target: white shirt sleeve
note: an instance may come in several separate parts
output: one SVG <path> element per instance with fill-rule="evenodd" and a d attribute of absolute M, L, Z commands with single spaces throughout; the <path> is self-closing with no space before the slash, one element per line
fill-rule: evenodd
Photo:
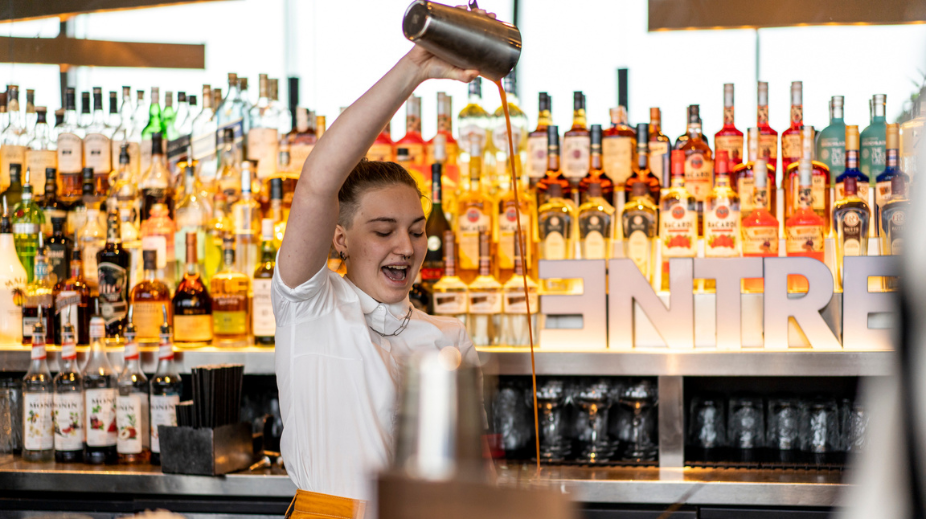
<path fill-rule="evenodd" d="M 291 323 L 293 319 L 322 314 L 329 309 L 328 305 L 331 301 L 331 289 L 330 275 L 334 273 L 325 265 L 315 274 L 311 278 L 295 288 L 288 287 L 282 280 L 280 274 L 279 263 L 276 264 L 271 284 L 271 296 L 274 313 L 278 327 Z"/>

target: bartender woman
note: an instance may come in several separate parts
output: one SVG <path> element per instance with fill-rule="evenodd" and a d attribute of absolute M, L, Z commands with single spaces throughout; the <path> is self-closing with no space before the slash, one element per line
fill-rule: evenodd
<path fill-rule="evenodd" d="M 276 323 L 276 372 L 284 427 L 281 448 L 287 471 L 299 490 L 290 509 L 291 518 L 361 518 L 373 492 L 372 477 L 386 467 L 392 455 L 397 393 L 401 362 L 415 350 L 457 347 L 469 362 L 477 359 L 471 340 L 458 319 L 429 316 L 412 307 L 408 295 L 426 253 L 425 217 L 415 181 L 404 168 L 392 162 L 373 162 L 362 159 L 382 129 L 419 84 L 430 78 L 444 78 L 467 82 L 474 79 L 478 71 L 455 68 L 417 45 L 369 90 L 337 118 L 306 159 L 296 190 L 272 282 L 272 298 Z M 343 278 L 326 267 L 332 241 L 347 270 Z"/>

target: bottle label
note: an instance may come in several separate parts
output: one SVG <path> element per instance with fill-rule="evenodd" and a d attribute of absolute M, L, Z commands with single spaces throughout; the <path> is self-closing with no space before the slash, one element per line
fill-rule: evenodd
<path fill-rule="evenodd" d="M 30 182 L 32 185 L 34 194 L 40 196 L 44 195 L 46 179 L 45 172 L 47 168 L 57 168 L 57 155 L 55 150 L 26 150 L 25 155 L 25 160 L 26 168 L 30 170 Z"/>
<path fill-rule="evenodd" d="M 740 206 L 741 210 L 745 215 L 752 211 L 754 207 L 755 187 L 755 181 L 754 177 L 740 176 L 737 180 L 737 190 L 740 200 Z"/>
<path fill-rule="evenodd" d="M 607 242 L 600 232 L 596 231 L 590 231 L 585 236 L 583 243 L 583 259 L 607 259 Z"/>
<path fill-rule="evenodd" d="M 55 393 L 53 398 L 54 448 L 59 451 L 73 451 L 82 449 L 84 438 L 83 424 L 84 412 L 84 404 L 81 391 Z"/>
<path fill-rule="evenodd" d="M 165 269 L 168 261 L 168 252 L 167 237 L 163 235 L 149 235 L 142 238 L 142 250 L 155 250 L 157 254 L 156 268 L 159 270 Z"/>
<path fill-rule="evenodd" d="M 850 211 L 845 214 L 841 222 L 839 222 L 842 240 L 843 256 L 858 256 L 861 254 L 862 228 L 862 220 L 858 212 L 854 211 Z"/>
<path fill-rule="evenodd" d="M 214 333 L 224 335 L 238 335 L 247 333 L 247 315 L 246 311 L 213 311 Z"/>
<path fill-rule="evenodd" d="M 141 151 L 139 142 L 124 142 L 127 146 L 127 152 L 129 156 L 129 169 L 134 178 L 139 178 L 139 174 L 141 173 L 140 167 Z M 122 141 L 112 141 L 111 162 L 114 168 L 119 167 L 119 157 L 121 153 L 121 149 Z"/>
<path fill-rule="evenodd" d="M 661 182 L 664 174 L 663 167 L 664 156 L 669 153 L 669 143 L 664 141 L 649 141 L 649 147 L 648 164 L 651 171 Z"/>
<path fill-rule="evenodd" d="M 710 257 L 734 257 L 739 255 L 740 216 L 740 212 L 736 207 L 725 204 L 719 204 L 710 211 L 706 211 L 704 225 L 705 243 L 706 247 L 705 256 Z"/>
<path fill-rule="evenodd" d="M 744 139 L 743 135 L 723 135 L 721 136 L 716 136 L 714 141 L 716 150 L 715 156 L 721 151 L 726 151 L 731 162 L 731 165 L 742 163 L 743 153 L 742 154 Z"/>
<path fill-rule="evenodd" d="M 587 134 L 577 136 L 568 136 L 564 138 L 563 147 L 561 155 L 562 163 L 562 173 L 568 178 L 572 180 L 578 180 L 583 178 L 589 173 L 590 161 L 590 138 Z"/>
<path fill-rule="evenodd" d="M 398 147 L 407 148 L 410 164 L 416 166 L 420 166 L 424 164 L 424 148 L 423 144 L 400 143 L 395 146 Z"/>
<path fill-rule="evenodd" d="M 128 333 L 126 333 L 126 343 L 124 347 L 124 361 L 137 360 L 139 357 L 139 353 L 138 344 L 135 339 L 137 335 L 130 337 Z"/>
<path fill-rule="evenodd" d="M 102 134 L 89 134 L 84 139 L 83 143 L 84 147 L 85 167 L 93 168 L 94 174 L 108 174 L 112 171 L 111 154 L 112 149 L 110 139 Z"/>
<path fill-rule="evenodd" d="M 861 139 L 861 148 L 860 152 L 861 164 L 860 168 L 864 174 L 868 175 L 877 174 L 885 169 L 886 163 L 886 138 L 884 132 L 879 136 L 866 136 Z"/>
<path fill-rule="evenodd" d="M 536 135 L 528 138 L 527 147 L 528 158 L 527 163 L 528 174 L 530 178 L 539 179 L 545 175 L 548 166 L 547 147 L 547 139 L 546 135 Z"/>
<path fill-rule="evenodd" d="M 640 270 L 644 274 L 648 273 L 648 268 L 651 261 L 652 251 L 652 242 L 647 231 L 636 229 L 631 231 L 626 243 L 626 254 Z"/>
<path fill-rule="evenodd" d="M 844 182 L 836 182 L 834 187 L 835 195 L 835 201 L 839 201 L 845 198 Z"/>
<path fill-rule="evenodd" d="M 89 335 L 92 341 L 93 337 L 102 338 L 105 336 L 105 326 L 104 322 L 100 319 L 92 318 L 90 322 L 89 329 Z"/>
<path fill-rule="evenodd" d="M 127 273 L 125 268 L 110 262 L 99 263 L 99 274 L 100 308 L 101 314 L 107 326 L 120 321 L 124 319 L 127 313 L 126 288 L 127 280 Z"/>
<path fill-rule="evenodd" d="M 889 201 L 892 195 L 891 182 L 890 180 L 887 181 L 877 182 L 875 195 L 877 208 L 880 208 Z"/>
<path fill-rule="evenodd" d="M 46 360 L 46 346 L 45 339 L 40 336 L 35 336 L 33 333 L 33 340 L 31 350 L 31 360 Z"/>
<path fill-rule="evenodd" d="M 478 269 L 479 264 L 479 233 L 490 231 L 491 218 L 478 207 L 470 206 L 458 217 L 459 252 L 460 268 L 466 270 Z"/>
<path fill-rule="evenodd" d="M 889 246 L 889 251 L 882 251 L 883 254 L 894 255 L 898 255 L 902 253 L 903 237 L 905 221 L 905 211 L 901 210 L 895 210 L 890 213 L 889 217 L 885 219 L 883 217 L 882 221 L 886 221 L 886 242 Z"/>
<path fill-rule="evenodd" d="M 82 247 L 83 251 L 83 271 L 84 277 L 90 286 L 98 286 L 99 282 L 99 267 L 97 257 L 100 250 L 102 250 L 101 242 L 97 241 L 85 242 Z"/>
<path fill-rule="evenodd" d="M 705 201 L 712 189 L 713 185 L 713 161 L 709 158 L 705 157 L 701 152 L 695 151 L 686 157 L 684 169 L 685 182 L 685 186 L 689 193 L 693 195 L 697 201 Z"/>
<path fill-rule="evenodd" d="M 805 225 L 786 227 L 786 252 L 790 255 L 794 254 L 823 253 L 823 231 L 821 226 Z"/>
<path fill-rule="evenodd" d="M 266 337 L 274 336 L 276 327 L 271 298 L 271 287 L 272 281 L 269 279 L 253 279 L 253 294 L 252 298 L 253 312 L 253 336 Z"/>
<path fill-rule="evenodd" d="M 555 260 L 568 259 L 572 256 L 567 249 L 567 238 L 570 234 L 570 230 L 566 219 L 553 212 L 541 216 L 539 224 L 540 226 L 540 231 L 542 259 Z"/>
<path fill-rule="evenodd" d="M 3 144 L 0 148 L 0 188 L 7 189 L 11 182 L 10 177 L 9 167 L 12 163 L 23 165 L 25 161 L 25 146 L 7 144 Z M 24 179 L 25 170 L 22 170 Z M 34 178 L 32 182 L 34 186 Z"/>
<path fill-rule="evenodd" d="M 173 360 L 174 357 L 173 352 L 173 346 L 170 341 L 170 337 L 168 333 L 168 335 L 160 337 L 160 341 L 158 349 L 158 356 L 159 360 Z"/>
<path fill-rule="evenodd" d="M 676 204 L 669 209 L 661 220 L 661 231 L 662 254 L 663 258 L 674 257 L 694 257 L 696 253 L 697 237 L 697 211 L 687 210 L 682 204 Z"/>
<path fill-rule="evenodd" d="M 818 142 L 818 159 L 829 167 L 832 176 L 836 177 L 844 171 L 846 159 L 844 133 L 842 138 L 830 137 L 825 138 L 821 136 Z"/>
<path fill-rule="evenodd" d="M 70 133 L 64 133 L 58 135 L 57 146 L 57 162 L 59 174 L 70 173 L 81 173 L 83 158 L 82 155 L 82 141 L 77 135 Z"/>
<path fill-rule="evenodd" d="M 31 338 L 33 335 L 33 329 L 35 324 L 39 321 L 37 316 L 24 316 L 22 319 L 22 336 L 25 338 Z"/>
<path fill-rule="evenodd" d="M 18 222 L 13 224 L 13 233 L 19 235 L 37 235 L 40 229 L 40 225 L 35 223 Z"/>
<path fill-rule="evenodd" d="M 23 445 L 25 450 L 51 450 L 54 446 L 54 428 L 53 419 L 54 397 L 53 393 L 43 393 L 23 392 Z"/>
<path fill-rule="evenodd" d="M 503 311 L 507 314 L 517 314 L 526 315 L 528 312 L 528 301 L 530 308 L 530 313 L 533 315 L 539 314 L 539 298 L 536 290 L 528 289 L 529 301 L 520 286 L 518 289 L 509 292 L 505 292 L 503 300 L 504 300 Z"/>
<path fill-rule="evenodd" d="M 247 143 L 248 145 L 248 160 L 257 161 L 257 177 L 260 179 L 268 178 L 276 173 L 278 150 L 278 131 L 274 128 L 252 128 L 248 133 Z"/>
<path fill-rule="evenodd" d="M 769 164 L 776 166 L 778 145 L 778 136 L 773 134 L 760 134 L 758 141 L 758 156 L 767 160 Z M 798 146 L 798 152 L 800 152 L 800 146 Z"/>
<path fill-rule="evenodd" d="M 75 341 L 76 333 L 70 337 L 70 341 L 62 339 L 63 344 L 61 346 L 61 360 L 71 360 L 76 359 L 76 343 Z"/>
<path fill-rule="evenodd" d="M 499 230 L 497 258 L 499 269 L 513 269 L 515 257 L 515 236 L 517 235 L 518 221 L 516 208 L 513 200 L 505 202 L 503 213 L 498 216 Z M 529 211 L 523 210 L 520 215 L 520 225 L 525 238 L 524 259 L 530 264 L 530 246 L 531 224 Z"/>
<path fill-rule="evenodd" d="M 117 439 L 117 427 L 115 417 L 115 406 L 116 390 L 113 388 L 85 389 L 86 423 L 86 444 L 91 447 L 100 447 L 115 446 Z"/>
<path fill-rule="evenodd" d="M 623 185 L 632 175 L 634 141 L 631 137 L 615 136 L 602 138 L 602 155 L 603 169 L 613 181 L 615 185 Z"/>
<path fill-rule="evenodd" d="M 579 222 L 580 240 L 582 241 L 583 259 L 607 259 L 608 253 L 608 243 L 610 242 L 611 230 L 610 218 L 605 213 L 590 212 L 579 218 Z"/>
<path fill-rule="evenodd" d="M 502 294 L 499 292 L 482 292 L 474 291 L 468 293 L 469 305 L 469 313 L 474 314 L 500 314 L 502 311 Z"/>
<path fill-rule="evenodd" d="M 825 211 L 826 205 L 828 184 L 825 175 L 812 175 L 812 185 L 811 190 L 812 202 L 811 206 L 813 210 L 818 212 Z"/>
<path fill-rule="evenodd" d="M 435 314 L 446 315 L 454 315 L 465 314 L 467 311 L 467 298 L 465 292 L 448 292 L 444 293 L 434 293 L 434 310 Z"/>
<path fill-rule="evenodd" d="M 163 321 L 162 305 L 166 303 L 154 302 L 134 301 L 134 310 L 133 321 L 136 327 L 137 333 L 137 338 L 152 341 L 159 339 L 160 327 Z M 171 305 L 168 301 L 167 306 Z"/>
<path fill-rule="evenodd" d="M 151 451 L 155 453 L 160 453 L 158 425 L 173 426 L 177 426 L 176 412 L 175 408 L 179 401 L 179 395 L 152 395 L 150 402 L 151 415 L 150 422 L 150 427 L 151 431 L 150 436 Z"/>
<path fill-rule="evenodd" d="M 799 133 L 783 134 L 781 146 L 783 159 L 789 159 L 793 162 L 802 159 L 802 150 L 801 137 Z"/>
<path fill-rule="evenodd" d="M 778 230 L 778 226 L 759 226 L 755 227 L 743 227 L 743 254 L 750 256 L 777 256 L 779 243 Z"/>
<path fill-rule="evenodd" d="M 75 291 L 60 291 L 57 297 L 55 305 L 55 313 L 58 314 L 58 325 L 62 330 L 66 323 L 70 323 L 73 327 L 75 336 L 80 336 L 78 313 L 79 315 L 79 306 L 81 302 L 81 295 Z"/>
<path fill-rule="evenodd" d="M 174 332 L 174 337 L 175 341 L 191 342 L 207 342 L 213 340 L 213 318 L 211 314 L 191 315 L 178 315 L 173 316 Z"/>
<path fill-rule="evenodd" d="M 63 244 L 46 245 L 46 259 L 50 267 L 51 272 L 55 275 L 56 279 L 60 281 L 67 279 L 69 271 L 69 265 L 66 257 L 67 249 Z M 47 218 L 50 211 L 45 211 Z M 43 232 L 46 232 L 46 229 L 42 228 Z"/>
<path fill-rule="evenodd" d="M 116 402 L 116 419 L 118 432 L 117 443 L 117 452 L 121 454 L 140 454 L 148 445 L 148 395 L 140 392 L 123 396 L 119 395 Z"/>

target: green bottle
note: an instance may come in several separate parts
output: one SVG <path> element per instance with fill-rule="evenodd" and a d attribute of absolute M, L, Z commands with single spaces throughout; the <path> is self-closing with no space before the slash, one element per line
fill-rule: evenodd
<path fill-rule="evenodd" d="M 11 208 L 14 207 L 21 201 L 23 192 L 21 168 L 21 164 L 11 163 L 9 167 L 10 175 L 10 185 L 4 193 Z"/>
<path fill-rule="evenodd" d="M 830 124 L 817 135 L 815 146 L 815 155 L 817 160 L 826 164 L 830 171 L 830 186 L 833 187 L 836 177 L 842 174 L 845 168 L 845 123 L 843 118 L 844 96 L 833 96 L 830 102 Z"/>
<path fill-rule="evenodd" d="M 161 109 L 159 103 L 159 87 L 152 87 L 151 96 L 151 103 L 149 109 L 149 119 L 148 123 L 142 131 L 142 139 L 151 139 L 151 136 L 155 133 L 163 133 L 163 125 Z"/>
<path fill-rule="evenodd" d="M 28 168 L 24 177 L 22 197 L 21 201 L 14 206 L 12 221 L 14 240 L 17 255 L 26 271 L 28 283 L 33 282 L 35 257 L 39 242 L 39 235 L 41 228 L 45 221 L 44 213 L 33 198 L 33 191 L 30 181 L 30 171 Z"/>
<path fill-rule="evenodd" d="M 886 94 L 875 94 L 872 100 L 872 111 L 870 124 L 860 135 L 860 170 L 869 177 L 872 187 L 877 175 L 885 169 L 886 163 Z"/>

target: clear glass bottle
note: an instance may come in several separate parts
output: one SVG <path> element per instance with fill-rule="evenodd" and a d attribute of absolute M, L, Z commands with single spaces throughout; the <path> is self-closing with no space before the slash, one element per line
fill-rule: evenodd
<path fill-rule="evenodd" d="M 489 232 L 480 232 L 479 237 L 479 274 L 468 286 L 468 311 L 467 322 L 470 336 L 475 346 L 491 346 L 498 345 L 501 335 L 501 321 L 503 305 L 502 285 L 491 275 L 491 241 Z"/>
<path fill-rule="evenodd" d="M 90 92 L 85 91 L 81 93 L 81 110 L 79 118 L 79 124 L 84 130 L 86 135 L 86 129 L 92 124 L 92 117 L 90 99 Z"/>
<path fill-rule="evenodd" d="M 224 239 L 224 268 L 217 273 L 210 281 L 210 291 L 212 298 L 213 330 L 214 338 L 217 343 L 224 346 L 237 345 L 247 341 L 249 329 L 248 309 L 249 305 L 250 282 L 248 276 L 236 269 L 234 238 L 229 236 Z"/>
<path fill-rule="evenodd" d="M 175 245 L 176 225 L 169 215 L 168 209 L 165 204 L 157 203 L 151 207 L 149 219 L 144 222 L 141 227 L 142 250 L 156 250 L 158 254 L 158 261 L 157 268 L 170 286 L 175 286 L 176 282 L 175 253 Z"/>
<path fill-rule="evenodd" d="M 54 457 L 54 443 L 53 410 L 54 391 L 52 379 L 46 360 L 46 335 L 40 310 L 39 320 L 34 324 L 30 366 L 22 381 L 23 399 L 22 433 L 23 443 L 22 458 L 26 461 L 38 462 L 51 461 Z"/>
<path fill-rule="evenodd" d="M 98 252 L 104 248 L 106 235 L 105 229 L 100 224 L 100 211 L 96 208 L 87 209 L 87 222 L 81 229 L 77 236 L 77 241 L 80 246 L 84 260 L 83 264 L 84 268 L 84 277 L 92 292 L 95 294 L 99 292 L 99 276 L 97 258 Z"/>
<path fill-rule="evenodd" d="M 0 133 L 0 190 L 5 190 L 10 184 L 10 164 L 25 165 L 26 137 L 26 130 L 21 115 L 19 103 L 19 91 L 17 85 L 8 85 L 7 96 L 7 113 L 10 120 Z"/>
<path fill-rule="evenodd" d="M 881 250 L 881 255 L 898 255 L 902 252 L 906 218 L 911 203 L 906 196 L 906 186 L 905 177 L 896 174 L 891 181 L 892 194 L 890 200 L 881 207 L 878 224 L 882 243 Z"/>
<path fill-rule="evenodd" d="M 276 162 L 278 141 L 279 115 L 271 108 L 269 77 L 265 74 L 259 74 L 259 97 L 257 103 L 251 107 L 249 115 L 251 123 L 251 127 L 247 135 L 248 160 L 257 162 L 257 177 L 261 179 L 268 178 L 276 173 Z"/>
<path fill-rule="evenodd" d="M 25 168 L 35 172 L 36 176 L 41 172 L 47 172 L 49 167 L 57 172 L 57 144 L 50 127 L 47 123 L 47 107 L 36 107 L 37 121 L 31 134 L 32 138 L 26 146 L 25 157 Z M 44 195 L 44 190 L 36 189 L 36 195 Z M 47 176 L 45 180 L 47 186 Z"/>
<path fill-rule="evenodd" d="M 95 176 L 108 176 L 112 169 L 112 153 L 110 137 L 112 130 L 106 123 L 105 113 L 103 109 L 102 92 L 101 87 L 93 87 L 93 110 L 91 123 L 85 129 L 86 135 L 83 140 L 84 167 L 92 168 Z"/>
<path fill-rule="evenodd" d="M 43 242 L 43 235 L 39 234 L 39 239 L 35 259 L 33 280 L 27 285 L 22 310 L 22 327 L 23 345 L 30 344 L 33 325 L 39 321 L 39 316 L 43 314 L 45 333 L 54 335 L 56 324 L 54 318 L 54 281 L 51 277 L 50 269 L 45 257 L 45 250 Z"/>
<path fill-rule="evenodd" d="M 106 119 L 106 124 L 110 130 L 108 136 L 111 140 L 115 132 L 121 124 L 121 118 L 119 110 L 119 94 L 115 91 L 109 91 L 109 110 Z M 110 148 L 110 160 L 112 164 L 115 164 L 118 157 L 113 154 Z M 130 87 L 123 87 L 123 92 L 130 94 Z"/>
<path fill-rule="evenodd" d="M 647 280 L 651 282 L 655 266 L 654 245 L 656 235 L 658 231 L 658 208 L 652 199 L 647 186 L 643 183 L 636 183 L 632 188 L 630 198 L 624 207 L 621 214 L 623 235 L 624 256 L 632 260 Z"/>
<path fill-rule="evenodd" d="M 174 340 L 177 347 L 188 348 L 201 346 L 212 341 L 213 337 L 212 306 L 212 300 L 201 275 L 198 258 L 197 235 L 193 233 L 185 234 L 186 261 L 184 275 L 174 294 L 172 301 L 175 336 Z"/>
<path fill-rule="evenodd" d="M 106 334 L 106 324 L 98 310 L 90 321 L 90 339 L 91 343 L 89 357 L 84 366 L 82 376 L 85 401 L 85 443 L 84 462 L 91 464 L 112 464 L 117 462 L 116 442 L 118 434 L 116 422 L 116 376 L 105 351 L 103 340 Z"/>
<path fill-rule="evenodd" d="M 276 326 L 271 298 L 271 284 L 275 266 L 276 250 L 274 243 L 274 231 L 273 220 L 265 217 L 261 222 L 261 255 L 260 262 L 254 272 L 253 277 L 252 318 L 252 330 L 255 344 L 259 346 L 273 346 L 275 341 L 275 332 Z"/>
<path fill-rule="evenodd" d="M 172 337 L 166 305 L 162 307 L 163 320 L 160 329 L 160 339 L 158 351 L 158 365 L 155 373 L 150 380 L 150 432 L 151 464 L 160 465 L 160 449 L 158 425 L 177 426 L 176 406 L 179 402 L 182 391 L 182 380 L 179 374 L 179 370 L 174 360 Z"/>
<path fill-rule="evenodd" d="M 134 308 L 130 305 L 127 323 L 125 330 L 124 365 L 122 371 L 117 380 L 116 415 L 118 433 L 117 442 L 117 455 L 120 464 L 141 464 L 147 462 L 150 457 L 149 400 L 149 382 L 141 368 L 138 343 L 136 339 L 136 328 L 134 324 Z"/>
<path fill-rule="evenodd" d="M 77 357 L 76 340 L 73 327 L 69 323 L 64 325 L 62 332 L 61 351 L 59 361 L 59 371 L 53 381 L 54 390 L 53 407 L 55 461 L 61 463 L 79 462 L 83 460 L 84 424 L 85 411 L 83 393 L 83 381 Z"/>
<path fill-rule="evenodd" d="M 22 331 L 23 308 L 17 298 L 21 298 L 27 287 L 27 273 L 16 255 L 6 196 L 3 196 L 3 213 L 0 219 L 0 342 L 16 344 L 21 342 L 23 338 Z"/>
<path fill-rule="evenodd" d="M 516 251 L 514 265 L 514 274 L 503 286 L 503 319 L 500 344 L 508 346 L 531 346 L 531 337 L 535 344 L 539 337 L 539 330 L 538 326 L 540 313 L 538 291 L 538 285 L 530 276 L 526 274 L 520 253 L 520 242 L 516 242 Z M 525 285 L 528 290 L 525 296 Z"/>
<path fill-rule="evenodd" d="M 224 257 L 223 252 L 223 240 L 225 235 L 233 235 L 234 227 L 230 214 L 226 197 L 223 193 L 217 192 L 214 198 L 212 217 L 207 228 L 204 248 L 205 252 L 203 276 L 207 284 L 222 266 Z"/>
<path fill-rule="evenodd" d="M 246 110 L 242 101 L 240 98 L 239 79 L 236 73 L 228 73 L 228 90 L 224 98 L 216 108 L 216 118 L 218 126 L 218 130 L 222 133 L 225 128 L 232 129 L 235 141 L 242 139 L 245 135 L 244 120 L 246 114 Z"/>
<path fill-rule="evenodd" d="M 443 232 L 444 254 L 444 274 L 438 282 L 434 284 L 432 288 L 433 310 L 436 315 L 445 315 L 457 318 L 466 325 L 468 309 L 467 285 L 457 276 L 456 265 L 456 245 L 453 230 L 447 230 Z"/>
<path fill-rule="evenodd" d="M 219 165 L 216 177 L 216 191 L 221 193 L 226 197 L 226 202 L 230 205 L 234 203 L 240 195 L 241 171 L 241 166 L 236 148 L 234 142 L 234 131 L 228 127 L 223 132 L 222 144 L 219 159 Z"/>
<path fill-rule="evenodd" d="M 612 243 L 616 223 L 615 210 L 603 196 L 601 183 L 592 183 L 588 185 L 587 201 L 578 208 L 578 219 L 580 254 L 580 259 L 609 259 L 612 254 Z"/>
<path fill-rule="evenodd" d="M 871 212 L 866 201 L 858 196 L 858 186 L 855 178 L 847 178 L 845 184 L 845 197 L 836 203 L 833 214 L 833 218 L 836 236 L 837 274 L 840 284 L 844 283 L 844 256 L 866 256 L 868 251 L 868 241 Z"/>
<path fill-rule="evenodd" d="M 206 185 L 211 185 L 215 181 L 217 168 L 216 142 L 217 122 L 212 101 L 212 92 L 211 85 L 203 85 L 202 94 L 202 111 L 192 120 L 192 135 L 191 140 L 193 159 L 199 162 L 200 168 L 199 175 Z"/>
<path fill-rule="evenodd" d="M 115 198 L 121 221 L 121 232 L 126 242 L 139 239 L 138 206 L 138 198 L 137 177 L 132 173 L 131 160 L 128 144 L 124 142 L 119 145 L 120 151 L 118 157 L 118 168 L 115 172 L 111 184 L 110 196 Z M 130 236 L 134 236 L 133 240 Z"/>
<path fill-rule="evenodd" d="M 167 205 L 170 214 L 172 215 L 174 205 L 173 186 L 171 180 L 172 176 L 167 168 L 166 161 L 163 151 L 161 133 L 153 133 L 151 137 L 151 149 L 152 153 L 149 167 L 141 178 L 138 187 L 141 193 L 142 202 L 141 207 L 141 221 L 149 219 L 151 209 L 154 205 L 159 203 Z"/>
<path fill-rule="evenodd" d="M 176 231 L 174 239 L 175 247 L 175 258 L 176 270 L 175 279 L 182 279 L 186 261 L 185 255 L 186 249 L 180 246 L 184 242 L 186 233 L 192 233 L 196 234 L 199 247 L 197 254 L 202 268 L 205 257 L 206 229 L 212 211 L 210 205 L 203 197 L 200 190 L 196 188 L 196 179 L 195 168 L 191 165 L 186 165 L 184 169 L 184 184 L 183 197 L 179 202 L 175 210 Z"/>
<path fill-rule="evenodd" d="M 79 244 L 74 241 L 74 248 L 70 253 L 69 274 L 60 279 L 54 288 L 54 299 L 56 319 L 56 327 L 52 335 L 57 343 L 61 345 L 63 328 L 67 322 L 72 326 L 78 344 L 89 345 L 89 323 L 91 315 L 91 290 L 84 277 L 82 254 Z"/>
<path fill-rule="evenodd" d="M 236 266 L 238 271 L 248 276 L 252 275 L 257 267 L 259 260 L 259 242 L 261 219 L 260 205 L 252 194 L 252 182 L 253 174 L 250 162 L 244 161 L 240 175 L 240 197 L 232 206 L 232 216 L 234 228 L 236 247 L 235 255 L 237 262 Z"/>
<path fill-rule="evenodd" d="M 175 124 L 177 116 L 177 112 L 173 105 L 173 91 L 166 91 L 164 108 L 161 119 L 161 133 L 168 142 L 175 140 L 179 135 L 176 129 Z"/>
<path fill-rule="evenodd" d="M 130 87 L 122 86 L 122 102 L 119 113 L 119 124 L 114 128 L 111 136 L 112 150 L 112 156 L 111 161 L 113 165 L 121 165 L 121 148 L 124 143 L 128 156 L 128 168 L 131 173 L 132 178 L 138 178 L 141 172 L 140 166 L 141 150 L 141 134 L 142 126 L 135 118 L 135 107 L 132 100 Z"/>
<path fill-rule="evenodd" d="M 31 282 L 33 278 L 36 250 L 42 226 L 45 222 L 44 212 L 34 200 L 32 186 L 30 180 L 30 171 L 26 170 L 21 201 L 13 207 L 12 225 L 17 254 Z"/>
<path fill-rule="evenodd" d="M 671 186 L 660 199 L 660 226 L 659 239 L 661 248 L 662 262 L 661 290 L 669 290 L 669 259 L 675 257 L 695 257 L 697 249 L 698 228 L 698 207 L 696 198 L 686 189 L 687 166 L 690 158 L 684 150 L 673 150 L 671 154 Z M 691 135 L 685 145 L 691 144 L 692 140 L 701 140 L 697 136 L 693 139 Z"/>
<path fill-rule="evenodd" d="M 482 106 L 482 78 L 478 76 L 468 84 L 468 104 L 458 113 L 458 118 L 460 153 L 460 161 L 461 167 L 470 161 L 470 155 L 473 143 L 477 143 L 480 156 L 485 147 L 491 123 L 490 115 Z"/>

